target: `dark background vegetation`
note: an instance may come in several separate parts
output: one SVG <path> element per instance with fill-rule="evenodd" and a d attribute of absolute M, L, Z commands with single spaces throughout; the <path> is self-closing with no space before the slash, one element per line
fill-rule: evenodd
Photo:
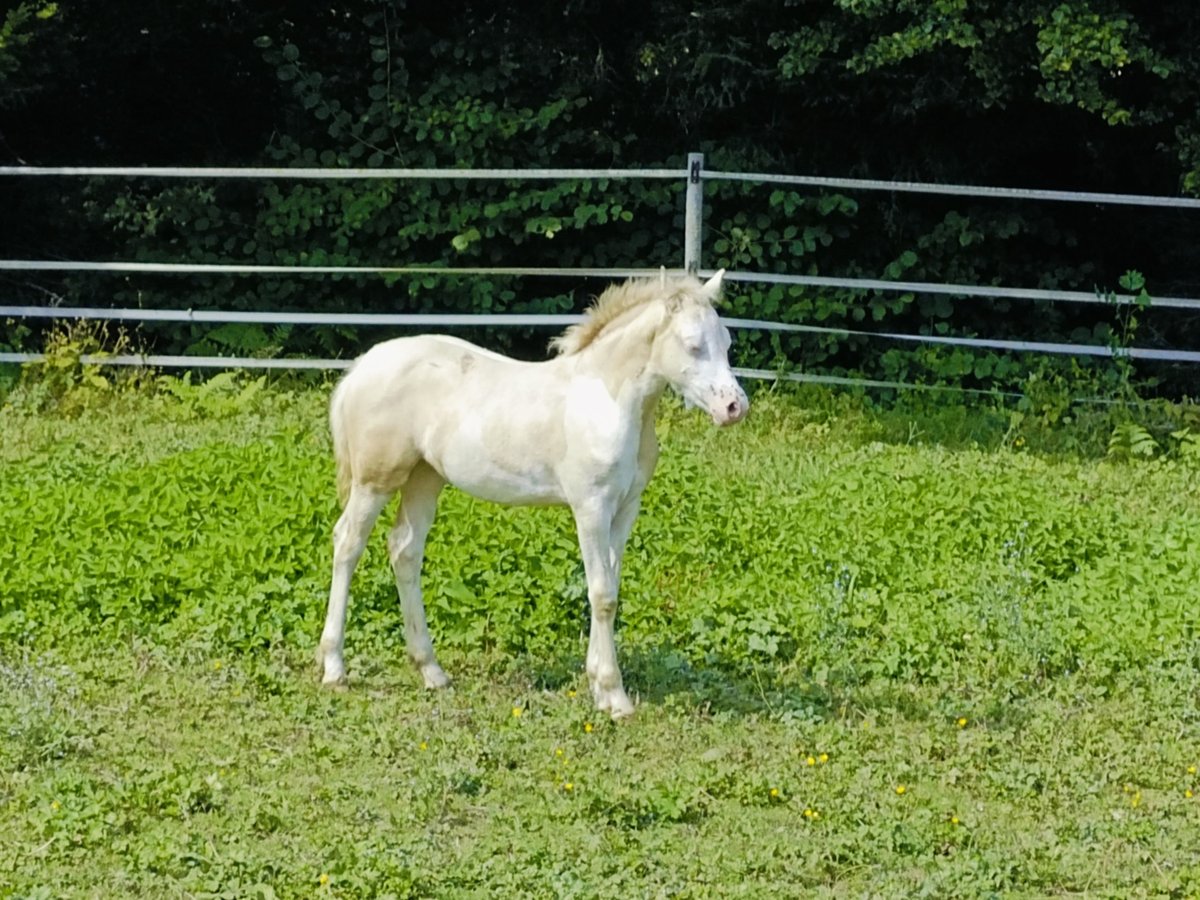
<path fill-rule="evenodd" d="M 681 167 L 688 151 L 704 151 L 709 168 L 1168 195 L 1200 193 L 1200 18 L 1190 2 L 1141 3 L 1118 0 L 721 2 L 345 3 L 295 6 L 210 0 L 181 4 L 32 0 L 10 8 L 0 28 L 0 160 L 3 164 L 564 167 Z M 682 257 L 682 185 L 672 182 L 248 182 L 0 178 L 0 246 L 5 257 L 298 264 L 678 266 Z M 708 184 L 704 264 L 746 270 L 1117 292 L 1130 269 L 1142 274 L 1150 296 L 1200 295 L 1198 212 Z M 562 311 L 581 308 L 602 284 L 578 279 L 190 276 L 5 274 L 5 301 L 129 306 L 342 311 Z M 1199 346 L 1197 316 L 1163 308 L 1125 315 L 1112 307 L 739 285 L 729 304 L 734 313 L 847 328 L 1184 348 Z M 1139 366 L 912 345 L 838 335 L 769 338 L 746 335 L 738 342 L 741 363 L 975 386 L 1028 389 L 1030 380 L 1066 379 L 1080 392 L 1130 381 L 1175 396 L 1195 393 L 1198 377 L 1189 367 Z M 138 342 L 163 352 L 351 355 L 385 332 L 230 325 L 219 327 L 143 327 Z M 544 353 L 545 333 L 473 331 L 467 335 L 530 357 Z M 0 346 L 39 347 L 40 334 L 0 322 Z"/>

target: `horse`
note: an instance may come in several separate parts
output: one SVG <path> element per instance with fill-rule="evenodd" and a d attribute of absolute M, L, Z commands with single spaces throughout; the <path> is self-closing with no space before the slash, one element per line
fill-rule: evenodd
<path fill-rule="evenodd" d="M 596 708 L 619 720 L 635 711 L 624 687 L 613 641 L 620 570 L 626 544 L 659 454 L 654 420 L 661 395 L 671 385 L 690 406 L 704 408 L 718 427 L 740 422 L 750 405 L 728 362 L 731 335 L 716 313 L 724 269 L 705 282 L 690 276 L 668 278 L 664 269 L 661 277 L 634 279 L 607 287 L 581 319 L 550 343 L 556 354 L 543 362 L 518 361 L 448 335 L 421 335 L 380 342 L 358 358 L 331 393 L 330 414 L 341 514 L 333 530 L 333 568 L 327 613 L 316 656 L 323 685 L 345 685 L 344 632 L 351 578 L 377 517 L 397 492 L 402 500 L 386 541 L 402 608 L 408 655 L 430 689 L 446 687 L 450 681 L 435 657 L 419 585 L 425 546 L 441 489 L 448 483 L 479 498 L 511 505 L 567 505 L 572 511 L 585 570 L 591 619 L 585 668 Z"/>

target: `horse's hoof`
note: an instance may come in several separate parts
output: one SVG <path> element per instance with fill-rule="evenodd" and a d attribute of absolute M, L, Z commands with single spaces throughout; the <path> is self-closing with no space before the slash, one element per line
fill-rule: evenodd
<path fill-rule="evenodd" d="M 431 664 L 421 669 L 421 671 L 426 689 L 433 690 L 439 690 L 444 689 L 450 686 L 451 680 L 438 664 Z"/>
<path fill-rule="evenodd" d="M 618 690 L 605 694 L 598 695 L 596 705 L 598 710 L 609 713 L 614 722 L 633 717 L 635 710 L 634 704 L 623 691 Z"/>
<path fill-rule="evenodd" d="M 631 720 L 634 716 L 635 710 L 631 704 L 627 709 L 614 708 L 610 710 L 611 719 L 615 722 L 619 722 Z"/>
<path fill-rule="evenodd" d="M 345 693 L 349 691 L 349 685 L 347 677 L 344 674 L 336 678 L 330 679 L 323 679 L 321 683 L 321 689 L 337 693 Z"/>

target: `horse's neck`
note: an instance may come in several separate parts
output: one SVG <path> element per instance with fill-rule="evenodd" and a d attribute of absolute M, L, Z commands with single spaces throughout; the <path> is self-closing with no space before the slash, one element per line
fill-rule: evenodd
<path fill-rule="evenodd" d="M 610 396 L 631 403 L 639 416 L 652 418 L 659 399 L 666 386 L 665 380 L 650 369 L 654 340 L 661 323 L 661 310 L 648 307 L 579 352 L 575 372 L 597 378 L 603 382 Z"/>

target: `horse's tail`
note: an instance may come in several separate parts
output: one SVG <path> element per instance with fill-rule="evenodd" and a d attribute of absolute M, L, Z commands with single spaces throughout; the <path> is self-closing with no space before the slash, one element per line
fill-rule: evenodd
<path fill-rule="evenodd" d="M 344 507 L 349 496 L 352 476 L 351 472 L 349 443 L 345 428 L 343 407 L 344 395 L 348 380 L 348 375 L 341 379 L 334 389 L 330 402 L 330 421 L 336 469 L 337 494 L 340 506 Z"/>

